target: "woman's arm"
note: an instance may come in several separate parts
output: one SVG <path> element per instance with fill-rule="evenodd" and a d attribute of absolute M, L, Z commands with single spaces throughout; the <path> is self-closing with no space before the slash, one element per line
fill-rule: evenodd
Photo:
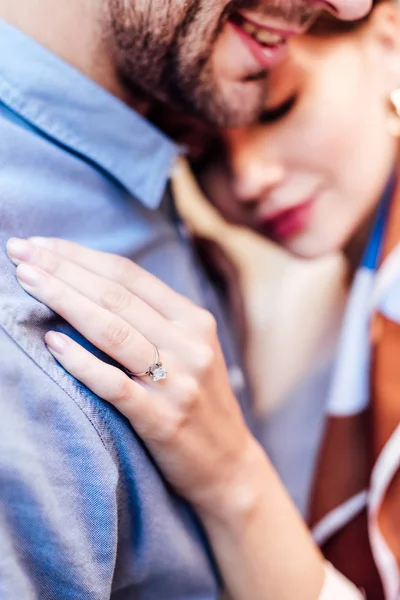
<path fill-rule="evenodd" d="M 324 579 L 324 561 L 263 451 L 245 425 L 240 409 L 232 393 L 213 317 L 128 260 L 91 250 L 62 240 L 14 241 L 8 243 L 8 254 L 17 265 L 17 278 L 26 291 L 58 313 L 90 341 L 124 367 L 125 371 L 103 362 L 63 334 L 51 332 L 46 335 L 46 342 L 53 355 L 68 371 L 98 395 L 113 404 L 128 418 L 151 452 L 166 477 L 176 490 L 193 504 L 206 528 L 229 593 L 234 600 L 316 600 L 321 592 Z M 128 376 L 127 372 L 140 373 L 155 361 L 154 344 L 169 373 L 164 381 L 157 382 L 149 376 Z M 346 600 L 342 594 L 334 597 Z"/>
<path fill-rule="evenodd" d="M 253 448 L 248 454 L 247 462 L 242 463 L 243 472 L 222 495 L 223 499 L 210 509 L 198 511 L 209 536 L 230 596 L 234 600 L 302 599 L 307 600 L 363 600 L 363 595 L 353 584 L 324 561 L 309 532 L 282 485 L 276 473 L 260 448 Z"/>
<path fill-rule="evenodd" d="M 319 598 L 324 581 L 324 561 L 310 534 L 261 448 L 251 444 L 231 486 L 221 492 L 221 499 L 205 510 L 201 506 L 198 510 L 210 538 L 228 589 L 232 598 L 239 600 L 251 598 L 255 600 L 290 600 L 295 599 L 310 600 Z"/>

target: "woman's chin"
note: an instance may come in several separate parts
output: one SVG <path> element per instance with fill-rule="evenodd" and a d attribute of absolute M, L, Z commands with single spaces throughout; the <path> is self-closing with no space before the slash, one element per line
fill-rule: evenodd
<path fill-rule="evenodd" d="M 341 240 L 334 239 L 327 236 L 316 235 L 312 235 L 308 233 L 304 233 L 280 242 L 280 245 L 284 247 L 289 253 L 300 259 L 313 260 L 342 251 L 343 244 Z"/>

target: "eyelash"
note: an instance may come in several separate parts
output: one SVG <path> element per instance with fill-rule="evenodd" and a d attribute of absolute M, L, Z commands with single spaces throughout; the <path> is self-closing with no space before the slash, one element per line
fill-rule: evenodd
<path fill-rule="evenodd" d="M 264 125 L 276 123 L 281 120 L 287 115 L 289 114 L 292 109 L 295 105 L 297 100 L 297 96 L 293 95 L 278 106 L 270 110 L 263 111 L 260 116 L 259 123 Z"/>

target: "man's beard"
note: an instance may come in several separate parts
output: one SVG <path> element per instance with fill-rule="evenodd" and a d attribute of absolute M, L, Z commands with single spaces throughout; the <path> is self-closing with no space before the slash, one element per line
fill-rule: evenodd
<path fill-rule="evenodd" d="M 234 126 L 255 120 L 263 106 L 266 94 L 266 72 L 257 73 L 259 92 L 254 105 L 248 110 L 233 98 L 225 98 L 213 70 L 212 58 L 214 47 L 227 19 L 233 13 L 241 9 L 257 9 L 273 16 L 285 16 L 297 24 L 301 18 L 298 7 L 296 15 L 293 9 L 292 0 L 271 0 L 268 10 L 259 8 L 261 0 L 229 0 L 223 10 L 214 6 L 220 4 L 215 0 L 190 0 L 190 4 L 176 0 L 107 0 L 109 27 L 118 75 L 130 93 L 141 98 L 161 101 L 184 113 L 197 117 L 209 123 L 223 127 Z M 308 10 L 303 7 L 301 16 Z M 245 85 L 245 79 L 238 84 Z"/>

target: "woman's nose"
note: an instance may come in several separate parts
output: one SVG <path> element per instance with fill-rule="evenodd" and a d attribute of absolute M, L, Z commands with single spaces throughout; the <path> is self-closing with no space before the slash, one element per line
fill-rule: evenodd
<path fill-rule="evenodd" d="M 267 193 L 280 184 L 284 178 L 284 170 L 281 165 L 273 163 L 269 164 L 261 160 L 254 159 L 241 165 L 236 164 L 234 168 L 234 179 L 235 195 L 239 201 L 245 203 L 258 201 Z"/>
<path fill-rule="evenodd" d="M 372 5 L 372 0 L 323 0 L 319 2 L 322 9 L 330 11 L 342 20 L 356 20 L 365 16 L 370 12 Z"/>

